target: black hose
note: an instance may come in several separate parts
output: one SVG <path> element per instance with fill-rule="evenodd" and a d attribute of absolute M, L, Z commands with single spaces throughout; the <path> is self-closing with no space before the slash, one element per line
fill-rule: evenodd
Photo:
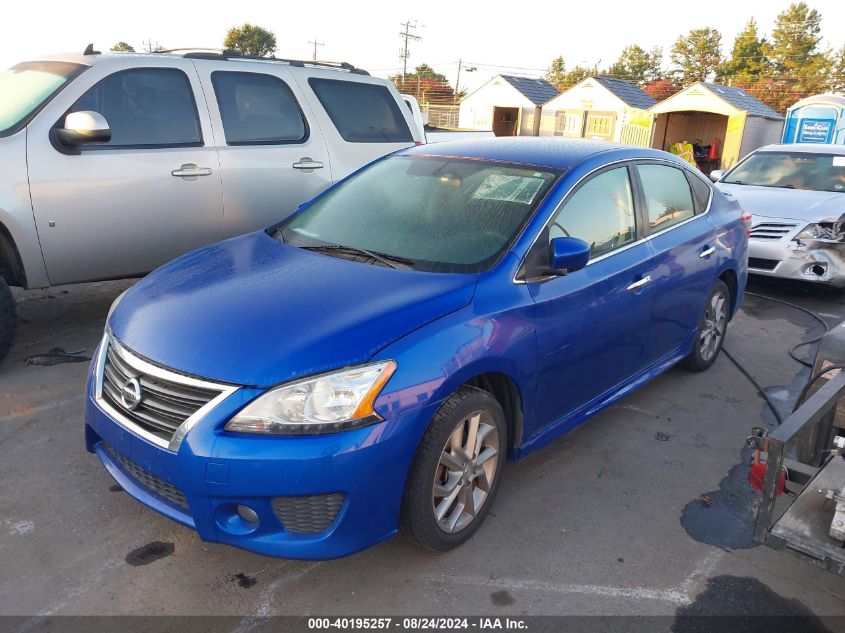
<path fill-rule="evenodd" d="M 750 373 L 744 368 L 742 364 L 731 355 L 723 346 L 722 351 L 727 357 L 754 386 L 757 390 L 758 394 L 763 398 L 777 419 L 779 424 L 782 424 L 784 420 L 781 414 L 776 407 L 774 402 L 764 389 Z"/>
<path fill-rule="evenodd" d="M 746 291 L 746 295 L 772 301 L 804 312 L 819 322 L 824 328 L 824 333 L 811 339 L 798 343 L 789 350 L 789 355 L 798 362 L 808 367 L 813 367 L 813 363 L 800 358 L 795 355 L 795 350 L 803 346 L 819 342 L 831 328 L 821 316 L 799 305 L 780 299 L 752 292 Z M 742 364 L 723 347 L 722 350 L 728 358 L 755 387 L 777 419 L 779 424 L 783 423 L 784 419 L 778 410 L 775 403 L 753 376 L 746 370 Z M 833 369 L 845 369 L 845 366 L 835 365 L 826 368 L 819 373 L 811 377 L 798 396 L 793 411 L 798 408 L 812 385 L 822 376 Z"/>
<path fill-rule="evenodd" d="M 830 327 L 822 317 L 815 313 L 799 305 L 780 299 L 761 294 L 746 291 L 746 295 L 760 298 L 785 305 L 803 312 L 807 314 L 819 322 L 823 327 L 825 331 L 821 335 L 794 345 L 789 351 L 789 355 L 795 360 L 805 366 L 812 367 L 813 363 L 807 361 L 797 356 L 795 352 L 798 348 L 815 343 L 819 342 L 830 329 Z"/>

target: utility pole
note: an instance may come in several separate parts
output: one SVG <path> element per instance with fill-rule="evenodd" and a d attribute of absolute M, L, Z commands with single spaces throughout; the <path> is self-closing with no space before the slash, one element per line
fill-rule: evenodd
<path fill-rule="evenodd" d="M 403 50 L 400 54 L 400 57 L 403 61 L 403 74 L 402 72 L 403 85 L 405 80 L 407 72 L 407 62 L 409 55 L 409 51 L 408 46 L 409 40 L 419 41 L 423 38 L 419 36 L 411 33 L 411 29 L 417 29 L 417 24 L 415 20 L 413 24 L 410 19 L 399 25 L 404 27 L 404 31 L 400 33 L 400 37 L 404 39 L 404 46 Z"/>
<path fill-rule="evenodd" d="M 460 78 L 462 66 L 462 60 L 459 59 L 455 89 L 455 99 L 457 102 L 460 89 Z M 473 72 L 477 70 L 475 66 L 469 66 L 465 68 L 466 72 Z"/>
<path fill-rule="evenodd" d="M 313 61 L 317 61 L 317 47 L 320 46 L 324 46 L 324 43 L 318 41 L 316 37 L 315 36 L 315 40 L 311 41 L 308 41 L 308 44 L 312 44 L 313 46 L 313 55 L 312 59 Z"/>

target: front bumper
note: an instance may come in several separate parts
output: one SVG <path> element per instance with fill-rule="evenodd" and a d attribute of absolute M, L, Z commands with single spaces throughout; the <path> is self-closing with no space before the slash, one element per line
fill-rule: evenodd
<path fill-rule="evenodd" d="M 203 540 L 231 545 L 267 555 L 303 559 L 330 559 L 352 554 L 395 534 L 407 471 L 415 454 L 419 431 L 433 412 L 427 405 L 372 426 L 336 434 L 314 436 L 274 437 L 234 434 L 221 430 L 226 421 L 257 393 L 250 388 L 234 392 L 189 431 L 176 452 L 159 446 L 112 419 L 94 398 L 93 370 L 89 375 L 86 405 L 86 447 L 96 454 L 116 481 L 135 499 L 166 516 L 196 531 Z M 237 505 L 247 506 L 257 514 L 258 522 L 248 522 L 237 512 Z M 328 511 L 330 520 L 326 528 L 324 520 Z"/>
<path fill-rule="evenodd" d="M 752 220 L 752 233 L 749 239 L 749 273 L 757 275 L 797 280 L 823 284 L 835 287 L 845 287 L 845 244 L 808 240 L 797 242 L 793 238 L 807 225 L 806 221 L 762 217 L 755 215 Z"/>

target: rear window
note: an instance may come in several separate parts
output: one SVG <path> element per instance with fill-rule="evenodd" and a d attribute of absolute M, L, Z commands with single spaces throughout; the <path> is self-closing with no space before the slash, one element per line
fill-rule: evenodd
<path fill-rule="evenodd" d="M 337 80 L 310 78 L 309 84 L 343 139 L 348 142 L 359 143 L 394 143 L 413 142 L 413 138 L 399 106 L 390 91 L 383 85 Z"/>
<path fill-rule="evenodd" d="M 214 72 L 211 76 L 228 145 L 301 143 L 307 139 L 308 129 L 299 106 L 289 86 L 280 79 L 272 75 L 238 72 Z"/>

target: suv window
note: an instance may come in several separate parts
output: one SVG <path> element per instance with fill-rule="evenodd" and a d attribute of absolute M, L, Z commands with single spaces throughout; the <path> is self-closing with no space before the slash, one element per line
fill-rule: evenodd
<path fill-rule="evenodd" d="M 211 77 L 223 125 L 227 145 L 301 143 L 307 139 L 308 129 L 299 105 L 289 86 L 283 80 L 271 75 L 240 72 L 212 72 Z"/>
<path fill-rule="evenodd" d="M 649 228 L 652 233 L 662 230 L 694 216 L 694 208 L 690 185 L 681 169 L 665 165 L 653 164 L 640 164 L 638 168 L 645 199 Z"/>
<path fill-rule="evenodd" d="M 389 90 L 383 85 L 336 80 L 309 78 L 309 84 L 340 134 L 345 141 L 363 143 L 412 142 L 413 138 L 401 110 Z"/>
<path fill-rule="evenodd" d="M 110 147 L 200 145 L 202 141 L 196 106 L 192 89 L 186 75 L 181 70 L 162 68 L 149 68 L 120 71 L 104 78 L 81 97 L 68 112 L 95 111 L 103 115 L 110 126 L 112 137 L 109 143 L 97 145 Z"/>
<path fill-rule="evenodd" d="M 635 240 L 636 234 L 635 212 L 631 184 L 627 167 L 617 167 L 601 173 L 590 179 L 577 190 L 553 219 L 550 228 L 550 239 L 563 236 L 575 237 L 585 241 L 591 245 L 591 256 L 595 257 L 611 251 Z"/>

